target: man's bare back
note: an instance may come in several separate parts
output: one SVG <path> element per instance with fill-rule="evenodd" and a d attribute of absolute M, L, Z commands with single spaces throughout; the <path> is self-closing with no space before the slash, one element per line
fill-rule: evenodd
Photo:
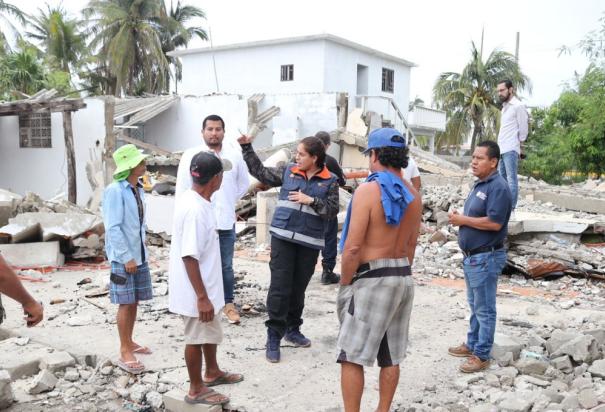
<path fill-rule="evenodd" d="M 420 224 L 422 209 L 421 197 L 409 182 L 403 180 L 407 188 L 414 196 L 414 200 L 409 204 L 399 225 L 391 225 L 387 224 L 381 200 L 381 192 L 378 182 L 364 183 L 357 188 L 353 201 L 351 217 L 345 248 L 349 253 L 350 259 L 343 259 L 342 265 L 343 283 L 348 284 L 348 277 L 355 273 L 359 265 L 380 258 L 398 258 L 407 257 L 411 265 L 413 260 Z"/>

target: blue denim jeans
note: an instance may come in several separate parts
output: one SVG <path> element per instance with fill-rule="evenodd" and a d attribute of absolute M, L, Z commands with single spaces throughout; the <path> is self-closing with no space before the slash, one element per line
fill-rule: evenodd
<path fill-rule="evenodd" d="M 235 226 L 229 230 L 218 230 L 219 238 L 221 258 L 224 293 L 224 297 L 225 303 L 233 303 L 234 295 L 234 287 L 235 279 L 234 281 L 233 261 L 235 237 Z"/>
<path fill-rule="evenodd" d="M 506 252 L 503 248 L 496 251 L 476 254 L 464 259 L 463 264 L 467 293 L 467 300 L 471 311 L 470 328 L 467 337 L 466 345 L 475 355 L 483 360 L 489 359 L 494 339 L 496 324 L 496 295 L 498 278 L 506 263 Z"/>
<path fill-rule="evenodd" d="M 322 251 L 322 264 L 323 268 L 328 270 L 333 271 L 336 265 L 337 251 L 337 240 L 338 224 L 338 220 L 339 219 L 336 218 L 325 221 L 325 245 Z"/>
<path fill-rule="evenodd" d="M 517 202 L 518 194 L 518 168 L 519 154 L 515 151 L 510 151 L 501 155 L 498 167 L 500 175 L 508 182 L 511 191 L 512 197 L 512 210 L 515 210 Z"/>

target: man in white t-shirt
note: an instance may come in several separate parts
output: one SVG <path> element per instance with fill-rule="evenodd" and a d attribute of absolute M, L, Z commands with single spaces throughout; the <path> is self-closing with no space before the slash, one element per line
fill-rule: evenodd
<path fill-rule="evenodd" d="M 185 359 L 189 375 L 190 385 L 185 401 L 191 404 L 222 405 L 229 402 L 229 398 L 209 388 L 211 386 L 241 382 L 244 377 L 240 374 L 228 373 L 220 369 L 216 359 L 217 345 L 221 343 L 223 335 L 218 315 L 225 304 L 224 297 L 220 248 L 214 211 L 210 202 L 212 194 L 218 190 L 223 178 L 223 171 L 231 170 L 231 163 L 203 150 L 192 157 L 189 170 L 192 181 L 191 188 L 184 191 L 175 207 L 169 269 L 169 310 L 182 316 L 184 324 L 185 347 Z M 202 355 L 206 362 L 205 372 L 202 379 Z"/>
<path fill-rule="evenodd" d="M 408 166 L 403 169 L 403 177 L 410 182 L 417 191 L 420 191 L 421 184 L 420 173 L 416 163 L 410 155 L 408 158 Z"/>
<path fill-rule="evenodd" d="M 220 245 L 225 306 L 223 311 L 229 322 L 233 324 L 239 324 L 240 316 L 234 304 L 234 286 L 235 282 L 233 266 L 234 245 L 236 240 L 235 229 L 236 216 L 235 207 L 238 200 L 247 192 L 249 185 L 249 174 L 239 146 L 231 145 L 224 141 L 225 131 L 225 125 L 223 119 L 217 115 L 209 115 L 203 120 L 202 129 L 203 145 L 186 150 L 182 155 L 177 174 L 175 193 L 177 204 L 182 193 L 191 187 L 191 177 L 188 170 L 192 157 L 201 150 L 210 150 L 220 158 L 230 160 L 233 170 L 225 171 L 221 186 L 213 196 L 211 201 L 216 219 Z"/>

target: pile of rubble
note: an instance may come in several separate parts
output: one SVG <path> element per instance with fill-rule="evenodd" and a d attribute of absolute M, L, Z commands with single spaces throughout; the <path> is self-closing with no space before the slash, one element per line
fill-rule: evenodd
<path fill-rule="evenodd" d="M 104 241 L 104 229 L 102 220 L 100 216 L 60 198 L 46 201 L 33 193 L 28 193 L 24 197 L 5 191 L 0 191 L 0 248 L 8 261 L 23 267 L 62 266 L 66 255 L 69 259 L 83 259 L 103 257 Z M 41 253 L 31 253 L 36 249 Z"/>
<path fill-rule="evenodd" d="M 603 243 L 582 243 L 582 238 L 586 237 L 602 242 L 605 225 L 605 216 L 579 212 L 571 212 L 548 203 L 520 199 L 518 206 L 509 223 L 508 252 L 508 267 L 505 274 L 521 275 L 510 279 L 516 282 L 531 283 L 540 286 L 544 284 L 544 279 L 559 278 L 564 274 L 597 280 L 605 280 L 605 250 Z M 457 244 L 458 228 L 448 225 L 448 213 L 454 209 L 462 210 L 469 188 L 465 185 L 459 186 L 445 185 L 424 188 L 424 223 L 416 251 L 415 266 L 415 273 L 453 278 L 463 278 L 462 261 L 464 257 Z M 591 288 L 584 288 L 585 293 L 594 295 Z M 586 279 L 581 279 L 584 285 L 588 284 Z M 603 295 L 601 287 L 597 294 Z"/>
<path fill-rule="evenodd" d="M 416 410 L 485 412 L 492 411 L 524 412 L 529 411 L 573 411 L 580 410 L 605 411 L 605 358 L 605 318 L 592 315 L 572 325 L 560 324 L 537 327 L 530 327 L 519 333 L 496 334 L 492 355 L 495 360 L 489 369 L 481 373 L 461 376 L 439 390 L 435 387 L 426 388 L 423 394 L 412 407 Z M 436 393 L 442 391 L 451 393 L 447 395 Z M 528 316 L 535 309 L 530 306 Z"/>
<path fill-rule="evenodd" d="M 144 411 L 157 410 L 167 403 L 182 403 L 182 393 L 177 390 L 183 378 L 169 371 L 163 372 L 149 372 L 135 376 L 127 373 L 118 368 L 109 360 L 99 360 L 96 355 L 74 357 L 67 352 L 57 350 L 32 342 L 27 338 L 16 337 L 0 341 L 0 353 L 11 355 L 9 359 L 5 354 L 0 372 L 0 410 L 9 407 L 14 401 L 23 402 L 50 409 L 59 407 L 82 410 L 116 410 L 108 404 L 121 404 L 122 408 L 133 411 Z"/>

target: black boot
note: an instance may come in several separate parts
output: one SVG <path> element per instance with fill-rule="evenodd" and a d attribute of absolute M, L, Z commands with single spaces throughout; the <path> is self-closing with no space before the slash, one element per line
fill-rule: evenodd
<path fill-rule="evenodd" d="M 329 269 L 324 267 L 321 278 L 321 283 L 324 285 L 336 284 L 340 281 L 340 277 L 339 275 L 334 273 L 332 269 Z"/>

